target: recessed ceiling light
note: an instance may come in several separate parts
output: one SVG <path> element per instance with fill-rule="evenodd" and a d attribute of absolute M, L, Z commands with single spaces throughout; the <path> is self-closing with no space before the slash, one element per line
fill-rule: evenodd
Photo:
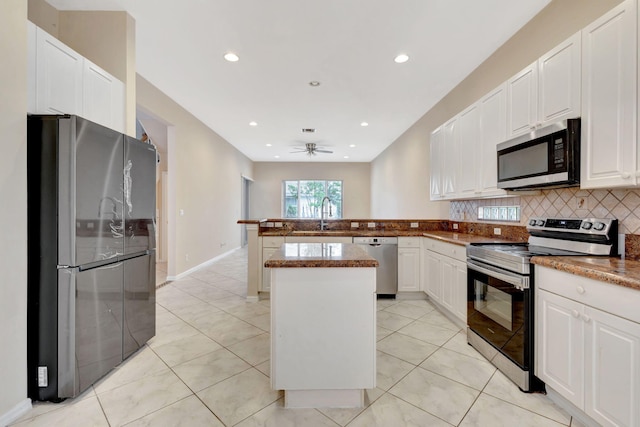
<path fill-rule="evenodd" d="M 344 159 L 348 159 L 350 157 L 348 156 L 344 156 Z"/>
<path fill-rule="evenodd" d="M 281 157 L 279 155 L 275 155 L 275 156 L 273 157 L 277 159 Z"/>
<path fill-rule="evenodd" d="M 310 81 L 309 84 L 310 86 L 315 87 L 319 86 L 321 83 L 318 81 Z"/>
<path fill-rule="evenodd" d="M 360 126 L 361 125 L 363 127 L 365 127 L 369 125 L 368 122 L 361 122 Z"/>
<path fill-rule="evenodd" d="M 273 145 L 269 143 L 266 144 L 267 147 L 271 147 Z"/>
<path fill-rule="evenodd" d="M 398 54 L 394 59 L 395 62 L 398 63 L 404 63 L 408 61 L 409 60 L 409 56 L 405 54 Z"/>
<path fill-rule="evenodd" d="M 357 146 L 354 144 L 350 144 L 349 146 L 350 148 L 354 148 Z"/>
<path fill-rule="evenodd" d="M 224 59 L 230 62 L 236 62 L 240 59 L 239 58 L 235 53 L 229 52 L 224 55 Z"/>
<path fill-rule="evenodd" d="M 254 121 L 250 121 L 252 122 L 249 122 L 249 125 L 253 127 L 257 126 L 258 124 L 258 123 Z"/>

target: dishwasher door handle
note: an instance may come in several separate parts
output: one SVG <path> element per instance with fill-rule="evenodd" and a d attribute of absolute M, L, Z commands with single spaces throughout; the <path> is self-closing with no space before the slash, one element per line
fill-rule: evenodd
<path fill-rule="evenodd" d="M 379 247 L 383 245 L 379 243 L 376 244 L 372 243 L 370 244 L 369 245 L 369 246 L 374 247 Z"/>

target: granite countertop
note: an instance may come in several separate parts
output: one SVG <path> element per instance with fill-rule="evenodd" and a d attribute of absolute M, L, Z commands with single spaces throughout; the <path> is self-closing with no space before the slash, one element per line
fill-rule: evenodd
<path fill-rule="evenodd" d="M 640 291 L 640 261 L 615 257 L 564 256 L 534 256 L 531 261 L 534 264 L 543 266 L 604 282 L 635 289 Z"/>
<path fill-rule="evenodd" d="M 268 268 L 307 268 L 330 267 L 378 267 L 378 261 L 369 255 L 360 246 L 349 243 L 285 243 L 263 265 Z"/>
<path fill-rule="evenodd" d="M 472 243 L 507 243 L 514 242 L 514 240 L 505 238 L 491 237 L 472 234 L 451 232 L 452 231 L 430 231 L 421 233 L 422 236 L 439 240 L 449 243 L 456 244 L 462 246 L 466 246 Z"/>
<path fill-rule="evenodd" d="M 329 237 L 333 236 L 340 237 L 350 237 L 354 236 L 361 237 L 406 237 L 421 237 L 425 231 L 395 230 L 312 230 L 280 230 L 278 231 L 267 231 L 259 233 L 262 236 L 287 236 L 291 237 L 300 236 L 316 236 Z"/>

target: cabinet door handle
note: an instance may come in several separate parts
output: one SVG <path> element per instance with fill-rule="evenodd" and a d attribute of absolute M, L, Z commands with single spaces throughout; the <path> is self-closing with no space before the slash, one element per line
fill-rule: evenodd
<path fill-rule="evenodd" d="M 585 289 L 581 286 L 578 286 L 576 289 L 579 294 L 583 294 L 585 293 Z"/>
<path fill-rule="evenodd" d="M 628 179 L 632 176 L 631 175 L 629 172 L 622 172 L 621 175 L 622 178 L 624 179 Z"/>
<path fill-rule="evenodd" d="M 578 318 L 580 314 L 577 310 L 573 309 L 571 313 L 573 317 Z"/>
<path fill-rule="evenodd" d="M 582 318 L 584 322 L 589 323 L 591 319 L 590 318 L 590 317 L 586 315 L 582 315 Z"/>

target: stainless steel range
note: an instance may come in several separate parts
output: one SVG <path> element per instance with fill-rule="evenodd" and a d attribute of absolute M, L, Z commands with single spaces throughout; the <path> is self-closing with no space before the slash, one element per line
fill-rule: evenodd
<path fill-rule="evenodd" d="M 544 384 L 533 374 L 534 347 L 534 271 L 530 262 L 531 256 L 552 256 L 617 255 L 617 219 L 575 219 L 531 218 L 527 227 L 530 236 L 527 243 L 487 244 L 471 244 L 467 250 L 468 305 L 467 314 L 468 328 L 467 332 L 468 342 L 481 353 L 523 390 L 527 392 L 544 390 Z"/>

